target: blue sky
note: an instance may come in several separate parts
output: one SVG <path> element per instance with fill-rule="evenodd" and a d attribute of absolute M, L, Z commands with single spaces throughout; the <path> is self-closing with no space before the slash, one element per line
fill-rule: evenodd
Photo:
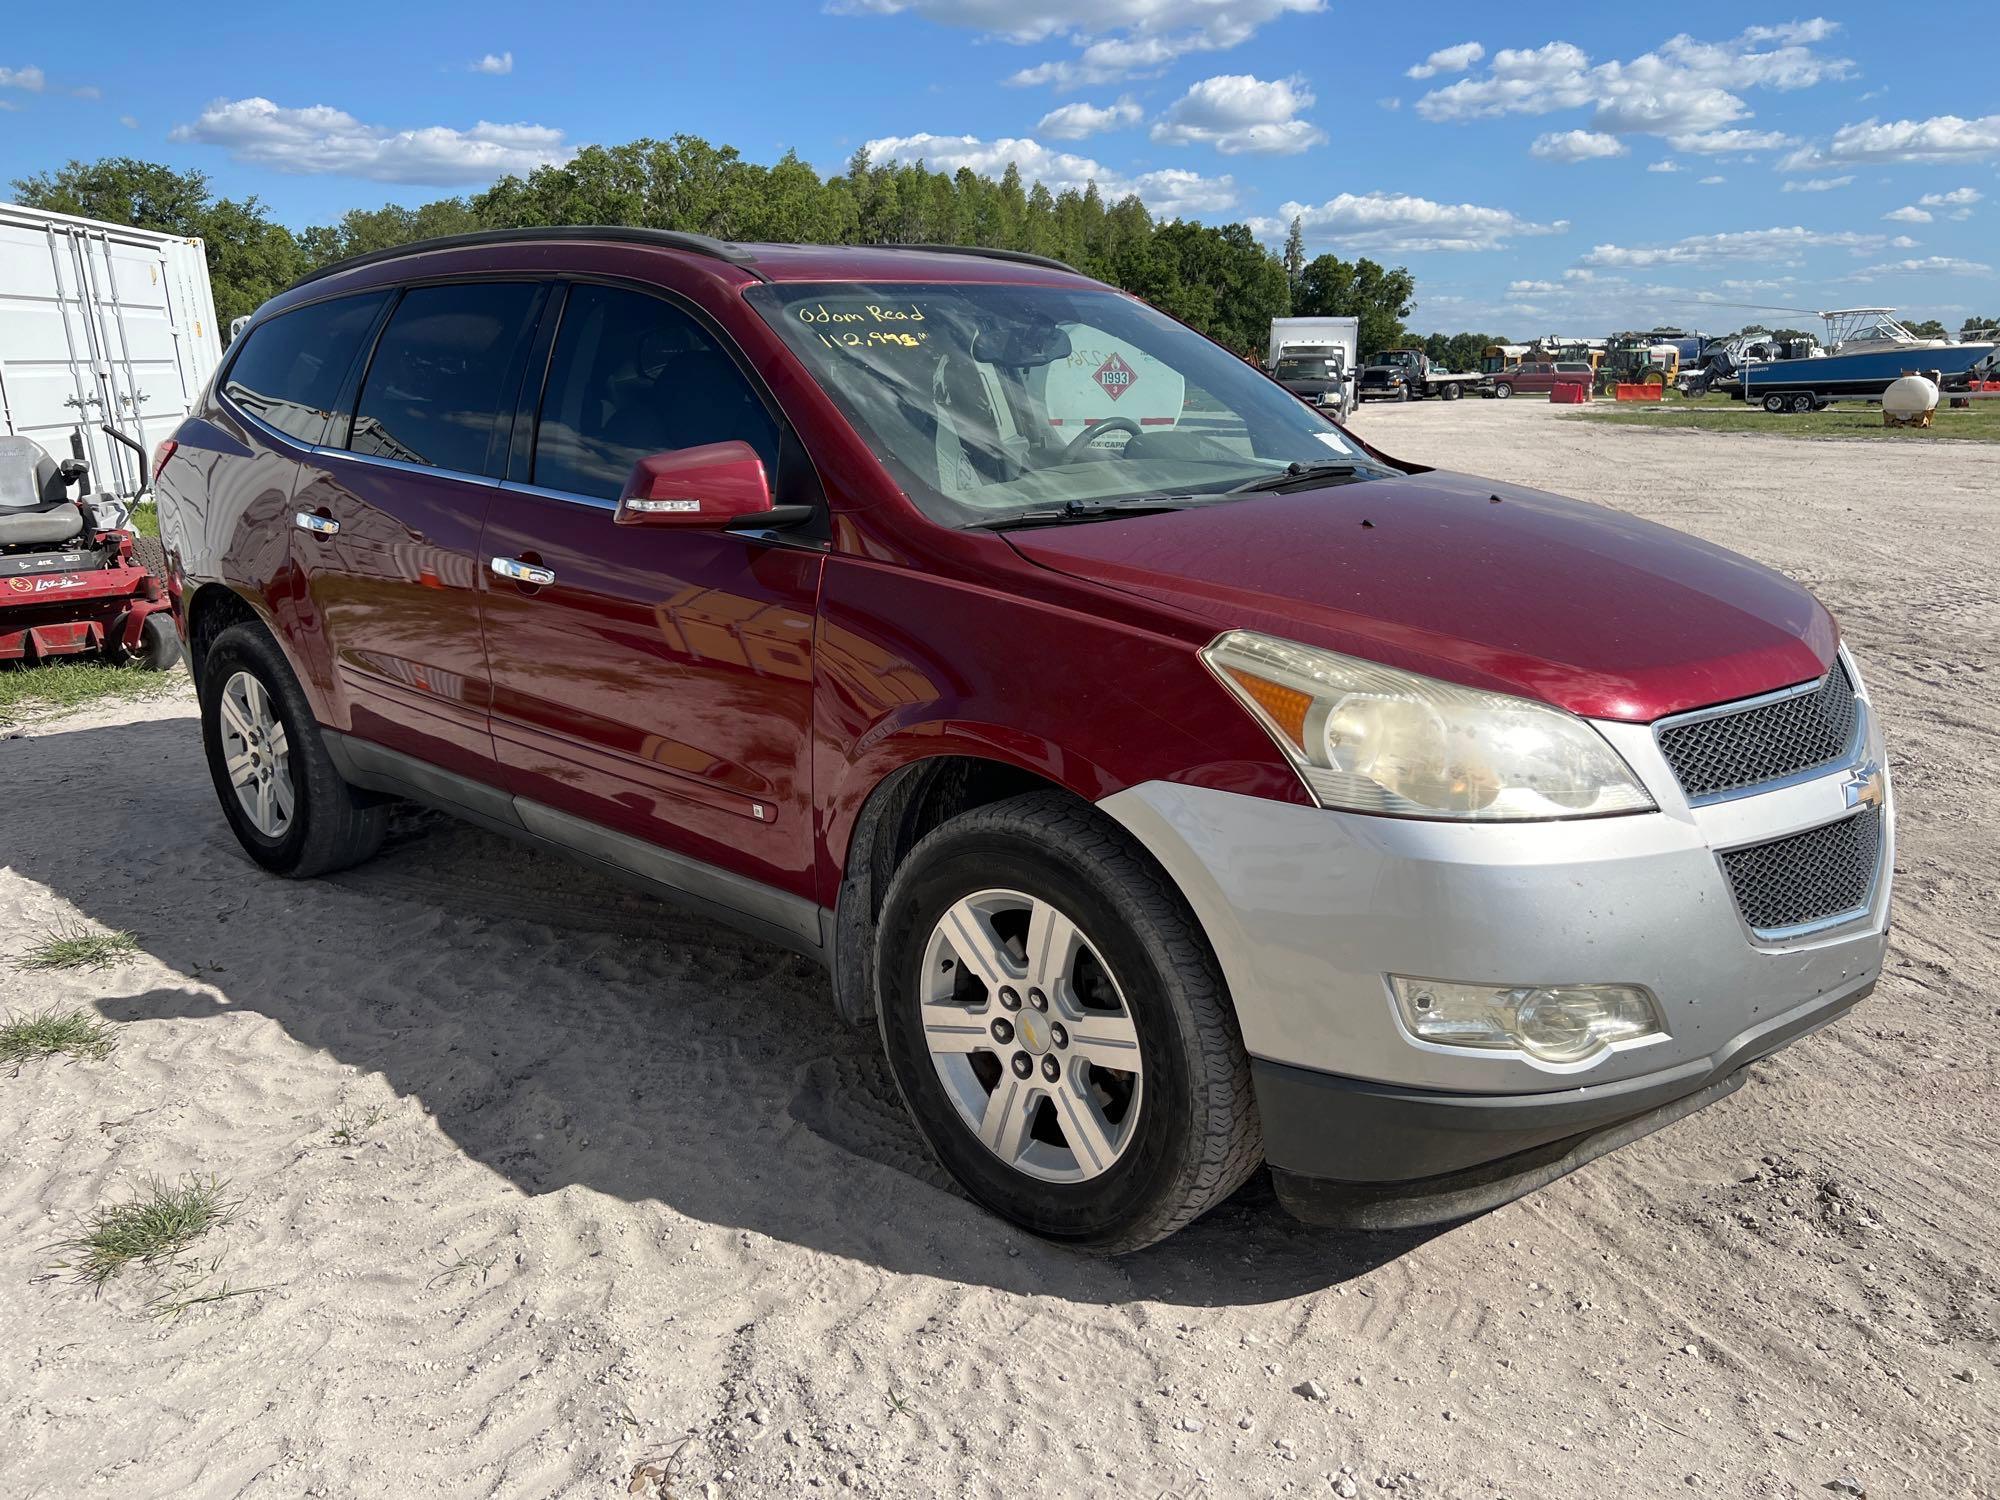
<path fill-rule="evenodd" d="M 1992 72 L 2000 21 L 1987 3 L 1909 14 L 1883 3 L 1766 11 L 1736 3 L 1669 7 L 1365 6 L 1339 0 L 856 0 L 776 5 L 574 4 L 264 6 L 254 27 L 218 6 L 178 12 L 105 0 L 90 8 L 23 4 L 0 31 L 0 180 L 113 152 L 201 168 L 226 195 L 257 194 L 295 228 L 386 201 L 416 203 L 597 144 L 687 131 L 768 161 L 790 147 L 825 172 L 858 148 L 996 172 L 1010 159 L 1055 185 L 1094 177 L 1110 195 L 1136 189 L 1157 212 L 1250 222 L 1276 244 L 1294 213 L 1305 219 L 1309 248 L 1408 264 L 1419 279 L 1418 327 L 1528 335 L 1671 323 L 1715 329 L 1762 316 L 1719 303 L 1802 308 L 1888 303 L 1917 318 L 2000 314 L 2000 89 Z"/>

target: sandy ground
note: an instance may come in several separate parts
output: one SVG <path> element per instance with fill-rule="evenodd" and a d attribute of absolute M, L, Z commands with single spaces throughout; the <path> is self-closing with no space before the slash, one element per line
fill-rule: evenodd
<path fill-rule="evenodd" d="M 1105 1264 L 1014 1236 L 939 1185 L 897 1110 L 868 1036 L 839 1031 L 811 968 L 465 828 L 413 817 L 377 863 L 316 884 L 262 878 L 238 853 L 212 803 L 189 692 L 38 724 L 0 740 L 0 954 L 17 954 L 64 916 L 136 932 L 144 956 L 99 974 L 43 976 L 0 964 L 6 1006 L 84 1003 L 119 1025 L 110 1063 L 33 1064 L 0 1079 L 0 1495 L 170 1496 L 976 1495 L 1821 1496 L 1850 1476 L 1870 1496 L 2000 1494 L 2000 1099 L 2000 885 L 1994 767 L 2000 763 L 2000 447 L 1879 445 L 1606 430 L 1524 401 L 1367 409 L 1359 428 L 1395 453 L 1598 499 L 1735 546 L 1807 581 L 1838 611 L 1889 722 L 1903 813 L 1896 939 L 1884 984 L 1851 1019 L 1764 1064 L 1739 1095 L 1529 1198 L 1446 1232 L 1380 1237 L 1310 1232 L 1279 1214 L 1262 1183 L 1154 1252 Z M 242 1206 L 180 1280 L 251 1291 L 162 1322 L 143 1311 L 154 1281 L 130 1274 L 96 1299 L 49 1268 L 83 1212 L 157 1175 L 217 1174 Z"/>

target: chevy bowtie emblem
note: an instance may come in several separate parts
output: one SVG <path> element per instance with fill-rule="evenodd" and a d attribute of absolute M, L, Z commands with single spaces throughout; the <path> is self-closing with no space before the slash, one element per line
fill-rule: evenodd
<path fill-rule="evenodd" d="M 1880 762 L 1871 760 L 1855 770 L 1843 787 L 1846 804 L 1849 808 L 1867 806 L 1879 809 L 1884 805 L 1886 787 Z"/>

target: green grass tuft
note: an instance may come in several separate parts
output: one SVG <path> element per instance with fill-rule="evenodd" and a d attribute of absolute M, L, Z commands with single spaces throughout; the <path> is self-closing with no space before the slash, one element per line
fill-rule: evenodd
<path fill-rule="evenodd" d="M 1687 401 L 1674 398 L 1658 404 L 1600 402 L 1574 412 L 1571 419 L 1643 429 L 1682 428 L 1734 433 L 1748 432 L 1804 438 L 1833 439 L 1843 438 L 1915 443 L 1945 441 L 2000 441 L 2000 399 L 1977 399 L 1969 409 L 1955 410 L 1941 403 L 1929 429 L 1886 427 L 1879 407 L 1856 403 L 1837 403 L 1823 411 L 1799 415 L 1766 413 L 1758 407 L 1717 395 Z"/>
<path fill-rule="evenodd" d="M 0 1064 L 19 1064 L 27 1061 L 62 1055 L 80 1059 L 103 1060 L 116 1046 L 111 1026 L 84 1010 L 51 1010 L 23 1015 L 10 1014 L 0 1025 Z"/>
<path fill-rule="evenodd" d="M 223 1181 L 190 1177 L 175 1186 L 153 1178 L 142 1195 L 133 1200 L 91 1211 L 82 1234 L 58 1247 L 76 1257 L 61 1264 L 75 1271 L 78 1279 L 99 1290 L 129 1264 L 151 1266 L 181 1254 L 211 1229 L 228 1222 L 238 1205 L 223 1198 Z"/>
<path fill-rule="evenodd" d="M 179 672 L 148 672 L 132 664 L 116 665 L 95 657 L 58 658 L 38 664 L 0 663 L 0 727 L 22 722 L 31 717 L 71 712 L 99 701 L 124 698 L 139 699 L 154 697 L 186 679 Z"/>
<path fill-rule="evenodd" d="M 93 930 L 79 923 L 60 922 L 48 932 L 42 941 L 17 960 L 18 967 L 35 970 L 56 970 L 106 967 L 138 951 L 138 940 L 130 932 Z"/>

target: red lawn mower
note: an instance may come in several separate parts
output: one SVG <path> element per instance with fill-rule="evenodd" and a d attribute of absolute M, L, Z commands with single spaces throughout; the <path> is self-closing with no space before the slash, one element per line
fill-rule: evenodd
<path fill-rule="evenodd" d="M 92 494 L 79 432 L 71 436 L 72 458 L 57 462 L 35 441 L 24 436 L 0 436 L 0 661 L 37 662 L 60 656 L 92 655 L 157 671 L 174 666 L 182 649 L 169 610 L 163 552 L 157 539 L 138 537 L 130 527 L 128 506 L 113 493 Z M 107 424 L 101 430 L 138 453 L 142 474 L 149 469 L 143 444 Z"/>

